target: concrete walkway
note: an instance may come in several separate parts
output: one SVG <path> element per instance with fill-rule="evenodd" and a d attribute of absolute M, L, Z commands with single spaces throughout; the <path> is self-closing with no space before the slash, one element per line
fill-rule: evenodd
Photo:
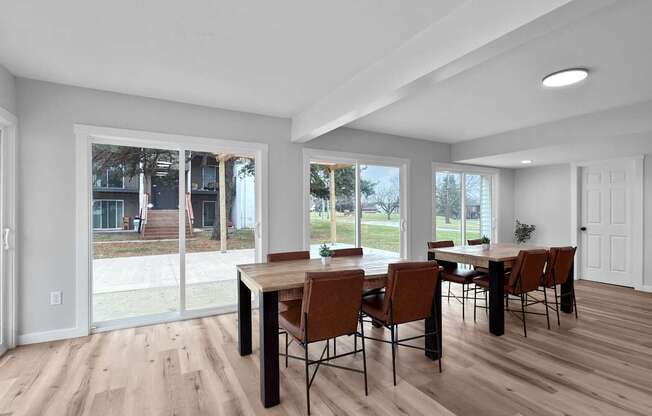
<path fill-rule="evenodd" d="M 179 258 L 178 254 L 100 259 L 93 260 L 93 294 L 167 287 L 178 287 L 180 279 L 179 275 L 180 271 Z M 225 253 L 219 252 L 212 252 L 190 253 L 186 254 L 186 284 L 202 283 L 236 279 L 236 264 L 255 263 L 255 249 L 244 249 L 242 250 L 232 250 Z"/>

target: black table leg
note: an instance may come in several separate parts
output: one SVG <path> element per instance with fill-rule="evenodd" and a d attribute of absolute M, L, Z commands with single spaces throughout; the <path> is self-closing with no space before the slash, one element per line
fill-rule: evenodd
<path fill-rule="evenodd" d="M 238 294 L 238 348 L 241 356 L 245 356 L 251 354 L 252 350 L 252 335 L 251 304 L 251 291 L 241 280 L 241 276 L 240 271 L 237 272 Z"/>
<path fill-rule="evenodd" d="M 265 408 L 274 406 L 280 403 L 279 383 L 280 385 L 279 364 L 278 323 L 278 292 L 261 292 L 259 297 L 260 343 L 260 386 L 261 400 Z"/>
<path fill-rule="evenodd" d="M 489 276 L 490 280 L 489 285 L 489 327 L 492 334 L 500 336 L 504 334 L 504 262 L 499 262 L 489 261 Z"/>
<path fill-rule="evenodd" d="M 573 306 L 574 284 L 574 262 L 573 264 L 568 277 L 565 282 L 561 286 L 561 305 L 560 307 L 562 312 L 569 313 L 573 313 Z"/>

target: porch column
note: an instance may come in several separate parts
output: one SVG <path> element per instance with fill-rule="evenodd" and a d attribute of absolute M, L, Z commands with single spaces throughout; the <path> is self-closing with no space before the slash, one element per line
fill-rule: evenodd
<path fill-rule="evenodd" d="M 220 226 L 221 248 L 222 253 L 227 251 L 227 224 L 226 201 L 226 171 L 225 166 L 227 158 L 226 155 L 221 155 L 219 158 L 219 189 L 220 209 L 219 207 L 220 215 Z"/>
<path fill-rule="evenodd" d="M 336 166 L 332 166 L 329 168 L 330 176 L 330 200 L 331 204 L 330 209 L 330 218 L 331 241 L 334 245 L 337 241 L 336 230 L 336 198 L 335 175 Z"/>

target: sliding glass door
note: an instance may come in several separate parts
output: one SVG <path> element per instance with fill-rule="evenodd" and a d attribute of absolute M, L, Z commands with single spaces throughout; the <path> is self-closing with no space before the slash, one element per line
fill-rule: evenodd
<path fill-rule="evenodd" d="M 395 165 L 368 160 L 343 158 L 329 153 L 322 155 L 316 154 L 312 157 L 306 154 L 307 202 L 307 238 L 312 257 L 318 257 L 318 249 L 321 244 L 326 244 L 333 248 L 362 247 L 365 253 L 390 258 L 406 257 L 406 240 L 407 226 L 403 201 L 406 190 L 402 183 L 405 167 L 398 160 Z"/>
<path fill-rule="evenodd" d="M 469 240 L 476 240 L 485 236 L 494 241 L 493 201 L 492 188 L 494 174 L 490 173 L 450 169 L 452 168 L 448 167 L 433 170 L 433 182 L 434 186 L 433 195 L 433 232 L 435 240 L 451 240 L 457 245 L 467 245 Z"/>
<path fill-rule="evenodd" d="M 166 143 L 149 147 L 104 143 L 98 140 L 91 144 L 90 155 L 92 162 L 91 184 L 92 192 L 90 223 L 92 239 L 91 295 L 92 299 L 92 325 L 98 329 L 120 327 L 232 311 L 237 303 L 236 282 L 236 265 L 256 262 L 262 257 L 258 243 L 260 227 L 256 185 L 257 153 L 232 149 L 181 148 Z"/>

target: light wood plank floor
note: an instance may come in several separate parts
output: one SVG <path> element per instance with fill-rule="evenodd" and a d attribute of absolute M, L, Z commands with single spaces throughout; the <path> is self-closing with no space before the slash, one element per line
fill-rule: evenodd
<path fill-rule="evenodd" d="M 485 312 L 473 323 L 472 307 L 468 308 L 466 322 L 462 322 L 460 304 L 444 302 L 445 355 L 442 374 L 437 373 L 436 364 L 425 359 L 419 350 L 398 349 L 399 384 L 392 386 L 390 348 L 368 341 L 369 397 L 364 397 L 361 375 L 334 369 L 321 369 L 311 390 L 313 415 L 652 415 L 652 295 L 600 284 L 581 282 L 577 285 L 580 319 L 563 315 L 561 328 L 546 329 L 544 317 L 528 317 L 528 339 L 522 336 L 520 321 L 513 317 L 508 318 L 506 336 L 495 337 L 487 333 Z M 254 337 L 254 355 L 241 359 L 236 350 L 236 315 L 215 317 L 104 333 L 77 339 L 21 347 L 0 358 L 0 415 L 300 415 L 306 413 L 302 362 L 290 362 L 289 369 L 281 368 L 281 405 L 267 410 L 259 405 L 257 341 Z M 401 329 L 401 336 L 416 333 L 423 328 L 421 324 Z M 342 339 L 338 345 L 341 351 L 351 346 L 351 339 Z M 342 359 L 343 365 L 355 365 L 359 359 Z M 379 336 L 382 330 L 367 328 Z"/>

